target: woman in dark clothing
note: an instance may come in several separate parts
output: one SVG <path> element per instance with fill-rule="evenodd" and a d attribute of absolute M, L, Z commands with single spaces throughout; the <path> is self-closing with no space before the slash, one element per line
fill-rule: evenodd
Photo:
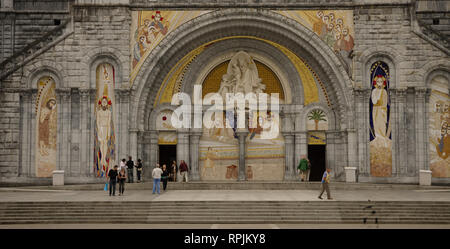
<path fill-rule="evenodd" d="M 118 175 L 119 185 L 119 195 L 123 195 L 124 191 L 124 187 L 127 176 L 126 171 L 125 173 L 125 168 L 122 168 L 119 173 Z"/>
<path fill-rule="evenodd" d="M 142 159 L 138 159 L 138 162 L 136 166 L 138 181 L 139 183 L 141 180 L 141 175 L 143 166 L 141 160 Z"/>
<path fill-rule="evenodd" d="M 163 189 L 165 192 L 167 185 L 168 178 L 169 176 L 169 172 L 166 167 L 166 165 L 164 164 L 162 169 L 163 173 L 161 175 L 161 180 L 163 183 Z"/>

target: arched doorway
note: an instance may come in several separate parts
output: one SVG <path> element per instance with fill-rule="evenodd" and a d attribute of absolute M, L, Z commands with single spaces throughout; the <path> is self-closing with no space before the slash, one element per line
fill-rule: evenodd
<path fill-rule="evenodd" d="M 338 67 L 339 61 L 328 46 L 322 42 L 312 43 L 308 39 L 312 34 L 300 24 L 286 25 L 282 20 L 281 16 L 269 11 L 256 14 L 245 10 L 234 12 L 228 12 L 224 10 L 227 18 L 222 19 L 216 12 L 203 15 L 196 19 L 197 26 L 190 26 L 188 21 L 182 29 L 171 34 L 171 42 L 163 40 L 151 59 L 146 59 L 142 66 L 143 70 L 137 74 L 133 89 L 137 97 L 133 99 L 131 111 L 141 115 L 131 115 L 136 121 L 137 129 L 152 133 L 155 129 L 151 115 L 161 104 L 165 104 L 164 99 L 177 92 L 185 92 L 191 96 L 194 85 L 200 83 L 189 73 L 201 73 L 198 67 L 193 67 L 202 55 L 209 53 L 217 57 L 223 56 L 227 52 L 210 49 L 220 42 L 228 40 L 241 50 L 248 50 L 252 48 L 245 45 L 246 41 L 253 40 L 279 51 L 283 56 L 279 57 L 269 54 L 268 56 L 286 71 L 295 70 L 296 80 L 288 80 L 292 101 L 288 103 L 283 103 L 280 112 L 284 113 L 280 119 L 281 133 L 285 141 L 284 156 L 284 171 L 283 180 L 296 180 L 295 165 L 298 151 L 307 154 L 307 142 L 303 139 L 307 130 L 298 122 L 298 118 L 303 114 L 302 107 L 318 102 L 304 93 L 311 90 L 310 86 L 305 89 L 305 84 L 309 82 L 321 91 L 327 93 L 326 97 L 320 96 L 316 99 L 320 102 L 323 97 L 336 112 L 336 124 L 333 128 L 335 133 L 339 133 L 343 129 L 354 125 L 346 118 L 352 115 L 352 108 L 346 108 L 349 103 L 350 86 L 348 77 L 342 67 Z M 197 178 L 200 179 L 200 173 L 199 163 L 202 159 L 199 147 L 203 130 L 194 128 L 177 132 L 179 138 L 181 133 L 185 138 L 183 144 L 177 143 L 177 155 L 181 149 L 184 156 L 188 156 L 191 162 L 190 166 L 197 171 Z M 336 154 L 336 149 L 327 150 L 327 161 L 334 161 Z M 315 75 L 327 84 L 318 85 L 314 79 Z M 307 78 L 302 77 L 302 73 L 314 75 Z M 157 160 L 149 156 L 150 165 Z M 286 58 L 289 63 L 279 63 Z M 173 89 L 166 94 L 164 90 Z M 262 48 L 258 51 L 268 51 Z M 242 25 L 249 28 L 242 29 Z M 296 59 L 296 63 L 291 62 Z"/>

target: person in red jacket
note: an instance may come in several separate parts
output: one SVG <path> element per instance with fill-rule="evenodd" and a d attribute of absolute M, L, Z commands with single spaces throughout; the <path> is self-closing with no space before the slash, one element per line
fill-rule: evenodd
<path fill-rule="evenodd" d="M 188 182 L 188 172 L 189 170 L 187 165 L 184 160 L 181 160 L 181 162 L 179 166 L 179 167 L 181 178 L 180 180 L 181 182 L 184 181 L 185 178 L 186 182 Z"/>

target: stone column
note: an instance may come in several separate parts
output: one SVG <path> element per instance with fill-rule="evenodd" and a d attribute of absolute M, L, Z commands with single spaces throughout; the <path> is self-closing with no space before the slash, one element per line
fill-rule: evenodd
<path fill-rule="evenodd" d="M 370 140 L 369 129 L 369 105 L 370 89 L 354 89 L 355 96 L 356 110 L 356 118 L 357 126 L 356 124 L 357 134 L 357 144 L 358 162 L 357 160 L 358 173 L 361 175 L 369 176 L 370 172 L 369 145 Z M 327 144 L 328 142 L 328 135 L 327 137 Z"/>
<path fill-rule="evenodd" d="M 425 159 L 427 151 L 428 151 L 426 146 L 427 132 L 426 127 L 427 113 L 425 99 L 426 92 L 426 88 L 415 88 L 415 100 L 416 106 L 415 111 L 416 133 L 416 174 L 418 174 L 420 170 L 426 170 L 427 168 Z"/>
<path fill-rule="evenodd" d="M 429 121 L 430 103 L 431 89 L 427 89 L 426 91 L 425 98 L 425 111 L 426 115 L 425 120 L 425 162 L 425 169 L 423 170 L 430 170 L 430 165 L 429 152 L 430 148 L 429 141 L 429 132 L 430 128 L 429 127 L 430 123 Z"/>
<path fill-rule="evenodd" d="M 402 175 L 406 174 L 407 170 L 407 146 L 404 146 L 407 144 L 406 113 L 406 89 L 396 89 L 395 92 L 396 98 L 394 98 L 394 102 L 390 109 L 396 109 L 397 111 L 396 119 L 392 120 L 397 123 L 397 124 L 392 131 L 392 137 L 395 137 L 397 142 L 393 144 L 396 148 L 393 147 L 393 153 L 397 153 L 396 159 L 397 163 L 396 172 L 397 175 Z M 397 107 L 393 106 L 393 105 L 397 105 Z M 394 175 L 394 170 L 392 174 Z"/>
<path fill-rule="evenodd" d="M 348 141 L 348 136 L 347 131 L 337 131 L 335 134 L 334 145 L 333 143 L 330 147 L 334 147 L 334 165 L 332 165 L 332 161 L 327 159 L 328 163 L 333 170 L 334 171 L 334 175 L 336 180 L 341 180 L 345 177 L 344 166 L 345 168 L 348 162 L 349 162 L 348 157 L 348 151 L 347 147 Z"/>
<path fill-rule="evenodd" d="M 63 157 L 61 161 L 62 162 L 61 169 L 65 171 L 67 176 L 71 176 L 72 175 L 70 162 L 71 155 L 71 151 L 70 149 L 72 141 L 71 140 L 71 121 L 70 123 L 71 111 L 70 90 L 64 90 L 62 93 L 62 104 L 61 102 L 60 107 L 62 106 L 63 111 L 62 116 L 63 126 L 62 131 L 64 135 L 64 138 L 62 146 L 63 154 L 62 152 Z"/>
<path fill-rule="evenodd" d="M 147 131 L 146 138 L 148 142 L 146 146 L 148 149 L 147 153 L 149 153 L 149 157 L 148 162 L 144 161 L 144 170 L 143 168 L 145 178 L 143 178 L 147 181 L 151 181 L 152 178 L 151 175 L 152 170 L 155 168 L 156 164 L 158 161 L 158 135 L 157 131 L 153 130 L 152 130 L 148 132 Z"/>
<path fill-rule="evenodd" d="M 80 171 L 83 176 L 89 176 L 89 167 L 93 164 L 89 159 L 89 154 L 93 151 L 93 147 L 92 150 L 89 143 L 90 139 L 90 132 L 89 134 L 90 126 L 90 91 L 86 89 L 80 89 L 81 101 L 81 122 L 80 126 L 81 134 L 80 148 L 81 160 L 81 167 Z"/>
<path fill-rule="evenodd" d="M 345 167 L 357 167 L 358 165 L 357 143 L 357 133 L 356 129 L 348 129 L 347 132 L 347 151 L 348 159 L 346 164 Z"/>
<path fill-rule="evenodd" d="M 131 156 L 135 164 L 137 164 L 137 146 L 138 130 L 136 129 L 129 129 L 129 133 L 128 131 L 129 137 L 129 156 Z M 137 174 L 136 167 L 133 167 L 133 182 L 137 182 Z"/>
<path fill-rule="evenodd" d="M 183 160 L 184 160 L 188 166 L 190 172 L 191 168 L 189 150 L 189 129 L 185 128 L 182 128 L 177 130 L 177 143 L 176 147 L 177 153 L 176 151 L 177 161 L 177 165 L 180 165 L 182 159 Z"/>
<path fill-rule="evenodd" d="M 238 131 L 236 131 L 237 137 L 238 135 L 239 145 L 239 168 L 238 181 L 245 181 L 246 179 L 246 165 L 245 161 L 246 147 L 246 138 L 249 132 L 245 129 L 241 130 L 238 129 Z"/>
<path fill-rule="evenodd" d="M 407 162 L 406 174 L 403 174 L 403 176 L 413 176 L 417 175 L 418 171 L 418 166 L 417 168 L 418 163 L 416 157 L 413 155 L 416 155 L 416 122 L 415 120 L 417 116 L 415 98 L 414 88 L 408 87 L 406 91 L 406 118 L 405 122 L 406 138 L 405 146 L 407 150 L 404 158 Z"/>
<path fill-rule="evenodd" d="M 285 143 L 285 169 L 284 180 L 287 181 L 295 180 L 296 176 L 294 166 L 294 137 L 293 133 L 287 132 L 283 132 L 284 139 Z"/>
<path fill-rule="evenodd" d="M 89 108 L 88 108 L 90 111 L 88 115 L 89 116 L 88 123 L 89 144 L 88 153 L 89 156 L 88 163 L 90 165 L 88 169 L 88 176 L 94 176 L 94 147 L 95 139 L 94 132 L 96 125 L 95 109 L 97 105 L 96 96 L 97 89 L 90 89 L 89 92 L 89 100 L 90 98 Z M 117 146 L 116 148 L 115 156 L 116 162 L 118 159 Z M 116 123 L 115 125 L 115 129 L 117 129 Z M 116 136 L 116 140 L 117 142 L 117 138 Z"/>
<path fill-rule="evenodd" d="M 18 176 L 27 175 L 28 167 L 31 163 L 30 157 L 31 151 L 31 137 L 33 133 L 31 130 L 30 119 L 31 113 L 35 110 L 32 106 L 32 95 L 31 91 L 24 91 L 20 93 L 21 100 L 20 98 L 20 111 L 22 119 L 21 128 L 21 157 L 20 161 L 22 162 L 18 166 Z"/>
<path fill-rule="evenodd" d="M 27 175 L 30 177 L 34 177 L 36 174 L 35 170 L 36 166 L 36 162 L 37 144 L 36 138 L 37 134 L 37 115 L 35 107 L 36 107 L 37 95 L 37 89 L 33 89 L 31 96 L 30 115 L 31 125 L 29 128 L 29 134 L 30 138 L 29 139 L 30 143 L 29 147 L 30 151 L 29 158 L 30 163 L 27 166 Z M 59 167 L 59 161 L 60 147 L 62 142 L 61 137 L 58 130 L 58 138 L 57 136 L 58 142 L 57 148 L 56 161 L 57 167 Z M 58 122 L 58 129 L 61 122 L 61 108 L 57 108 L 57 112 L 58 116 L 57 118 Z M 56 91 L 57 105 L 61 103 L 61 97 Z"/>
<path fill-rule="evenodd" d="M 118 116 L 117 120 L 119 125 L 115 130 L 116 134 L 119 134 L 118 145 L 118 149 L 119 161 L 121 158 L 125 158 L 128 160 L 127 156 L 131 155 L 129 146 L 130 142 L 129 137 L 130 139 L 129 132 L 129 98 L 130 94 L 129 90 L 116 90 L 117 93 L 116 96 L 119 96 L 120 100 L 119 102 L 116 98 L 116 103 L 120 103 L 119 106 L 116 105 Z M 116 144 L 117 146 L 117 141 Z"/>
<path fill-rule="evenodd" d="M 280 117 L 282 126 L 281 127 L 281 132 L 284 137 L 285 145 L 285 168 L 284 181 L 296 180 L 296 176 L 294 166 L 295 156 L 294 140 L 295 128 L 292 121 L 292 113 L 287 105 L 281 107 Z"/>
<path fill-rule="evenodd" d="M 190 134 L 190 162 L 191 166 L 190 177 L 193 181 L 198 181 L 200 180 L 199 169 L 199 146 L 200 138 L 202 133 L 201 132 L 194 132 Z"/>
<path fill-rule="evenodd" d="M 336 141 L 339 137 L 338 131 L 333 130 L 325 131 L 326 135 L 326 142 L 327 140 L 326 149 L 326 167 L 332 169 L 334 173 L 335 176 L 336 174 L 336 170 L 335 172 L 336 167 L 339 163 L 336 161 L 341 159 L 339 158 L 345 156 L 343 155 L 338 153 L 336 147 Z"/>
<path fill-rule="evenodd" d="M 390 121 L 391 137 L 392 145 L 391 143 L 392 159 L 392 176 L 394 176 L 395 177 L 398 173 L 398 149 L 399 149 L 397 129 L 398 123 L 398 103 L 396 91 L 395 89 L 390 89 L 389 88 L 388 93 L 390 100 Z"/>
<path fill-rule="evenodd" d="M 307 155 L 308 149 L 308 140 L 307 133 L 308 132 L 305 131 L 301 132 L 295 132 L 294 136 L 295 142 L 294 148 L 295 153 L 294 158 L 294 171 L 295 177 L 296 179 L 300 179 L 299 173 L 298 175 L 296 171 L 298 165 L 299 165 L 301 158 L 302 155 Z"/>

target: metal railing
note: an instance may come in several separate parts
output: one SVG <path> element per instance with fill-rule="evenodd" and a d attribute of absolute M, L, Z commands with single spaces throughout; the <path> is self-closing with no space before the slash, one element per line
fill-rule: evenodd
<path fill-rule="evenodd" d="M 64 30 L 69 23 L 70 23 L 71 19 L 65 19 L 59 26 L 47 32 L 42 36 L 34 41 L 30 43 L 0 63 L 0 80 L 2 80 L 23 66 L 32 59 L 56 44 L 50 44 L 53 42 L 64 34 Z"/>

